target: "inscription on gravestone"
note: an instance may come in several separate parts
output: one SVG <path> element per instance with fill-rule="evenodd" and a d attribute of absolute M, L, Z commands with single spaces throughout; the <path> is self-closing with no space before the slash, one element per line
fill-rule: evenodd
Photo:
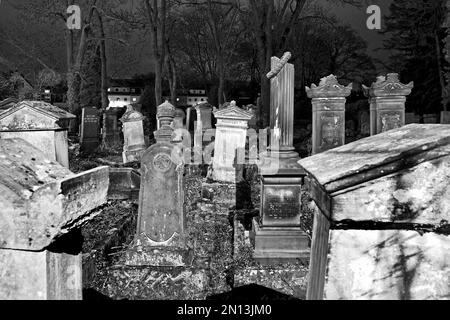
<path fill-rule="evenodd" d="M 81 134 L 80 142 L 81 146 L 81 150 L 85 152 L 92 152 L 99 146 L 100 140 L 100 118 L 98 109 L 91 107 L 87 107 L 82 109 L 82 122 L 80 136 Z"/>
<path fill-rule="evenodd" d="M 266 213 L 263 217 L 263 225 L 268 226 L 300 226 L 300 208 L 301 202 L 300 185 L 275 185 L 273 186 L 266 186 L 263 195 L 263 207 L 266 208 Z"/>

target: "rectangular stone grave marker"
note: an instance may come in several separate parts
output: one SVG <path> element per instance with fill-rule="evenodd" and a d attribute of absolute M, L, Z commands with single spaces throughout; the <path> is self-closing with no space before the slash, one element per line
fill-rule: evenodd
<path fill-rule="evenodd" d="M 82 121 L 80 135 L 80 149 L 84 152 L 90 153 L 94 151 L 99 146 L 100 142 L 100 117 L 99 110 L 95 108 L 91 107 L 87 107 L 82 109 Z"/>
<path fill-rule="evenodd" d="M 450 111 L 442 111 L 441 114 L 441 124 L 450 124 Z"/>

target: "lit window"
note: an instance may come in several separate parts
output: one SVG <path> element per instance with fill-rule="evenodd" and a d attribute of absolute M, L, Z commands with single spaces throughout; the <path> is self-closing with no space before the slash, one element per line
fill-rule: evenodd
<path fill-rule="evenodd" d="M 132 98 L 132 101 L 135 102 L 137 101 L 137 98 Z"/>

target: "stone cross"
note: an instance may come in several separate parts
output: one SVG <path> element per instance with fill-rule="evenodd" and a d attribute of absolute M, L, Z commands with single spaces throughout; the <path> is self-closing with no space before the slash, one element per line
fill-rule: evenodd
<path fill-rule="evenodd" d="M 375 135 L 390 130 L 401 127 L 405 125 L 405 108 L 406 96 L 408 96 L 413 88 L 414 84 L 413 81 L 406 85 L 401 83 L 399 80 L 399 75 L 396 73 L 390 73 L 386 76 L 379 76 L 376 81 L 370 88 L 363 86 L 365 93 L 369 98 L 370 105 L 371 127 L 371 135 Z"/>
<path fill-rule="evenodd" d="M 345 108 L 346 98 L 350 95 L 352 88 L 352 83 L 346 87 L 338 83 L 336 76 L 331 75 L 321 79 L 319 86 L 312 84 L 311 88 L 306 87 L 306 91 L 309 98 L 312 98 L 313 114 L 312 149 L 312 154 L 316 154 L 345 144 Z"/>
<path fill-rule="evenodd" d="M 254 116 L 249 112 L 244 110 L 236 106 L 236 102 L 233 100 L 229 107 L 216 111 L 214 114 L 217 120 L 212 175 L 212 179 L 221 182 L 236 183 L 236 170 L 233 165 L 235 163 L 236 153 L 238 156 L 236 160 L 238 164 L 244 164 L 245 160 L 245 151 L 248 122 Z"/>
<path fill-rule="evenodd" d="M 140 158 L 146 147 L 144 136 L 143 121 L 144 117 L 141 113 L 133 109 L 131 105 L 127 106 L 127 110 L 121 119 L 120 119 L 123 124 L 124 143 L 123 156 L 123 162 L 127 163 L 135 161 L 140 161 Z"/>

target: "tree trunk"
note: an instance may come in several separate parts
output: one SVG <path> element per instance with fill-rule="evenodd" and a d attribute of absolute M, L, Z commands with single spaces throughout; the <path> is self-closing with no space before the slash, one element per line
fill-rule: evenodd
<path fill-rule="evenodd" d="M 448 94 L 447 89 L 445 83 L 444 74 L 443 76 L 444 71 L 442 68 L 442 63 L 441 48 L 438 34 L 435 31 L 435 37 L 436 55 L 438 70 L 439 77 L 441 90 L 442 101 L 443 107 L 443 111 L 447 111 L 448 99 Z"/>

